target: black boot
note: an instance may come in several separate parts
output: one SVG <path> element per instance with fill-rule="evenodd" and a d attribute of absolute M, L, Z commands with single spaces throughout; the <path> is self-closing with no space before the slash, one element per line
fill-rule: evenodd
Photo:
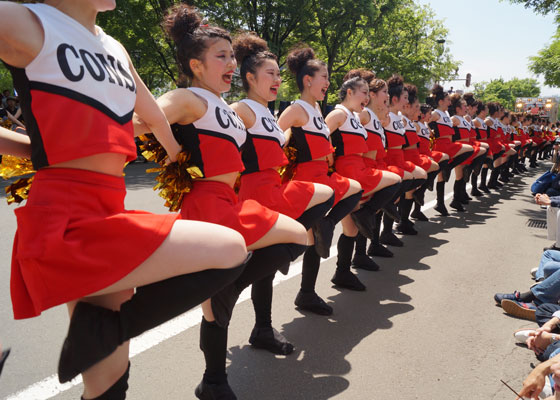
<path fill-rule="evenodd" d="M 303 258 L 301 288 L 297 295 L 294 303 L 298 309 L 312 312 L 319 315 L 323 315 L 327 316 L 333 314 L 333 309 L 322 299 L 315 293 L 315 287 L 321 261 L 320 257 L 317 253 L 314 246 L 310 246 L 305 252 Z"/>
<path fill-rule="evenodd" d="M 366 248 L 367 240 L 362 234 L 358 234 L 355 239 L 355 245 L 354 256 L 352 259 L 352 267 L 369 271 L 375 271 L 379 270 L 379 265 L 374 262 L 366 253 Z"/>
<path fill-rule="evenodd" d="M 460 186 L 460 200 L 462 204 L 467 205 L 469 204 L 470 200 L 473 200 L 468 195 L 466 191 L 466 185 L 467 183 L 464 178 L 460 180 L 461 185 Z"/>
<path fill-rule="evenodd" d="M 383 213 L 377 213 L 374 218 L 374 237 L 371 241 L 367 251 L 368 256 L 375 256 L 384 257 L 388 258 L 393 257 L 393 253 L 385 247 L 380 243 L 380 235 L 381 227 L 382 223 Z"/>
<path fill-rule="evenodd" d="M 488 168 L 484 168 L 481 171 L 481 173 L 480 177 L 481 177 L 480 181 L 480 185 L 478 186 L 481 191 L 485 193 L 490 193 L 490 191 L 488 187 L 487 186 L 487 180 Z"/>
<path fill-rule="evenodd" d="M 488 189 L 498 189 L 499 185 L 498 184 L 498 177 L 500 172 L 499 168 L 495 168 L 491 173 L 487 186 Z"/>
<path fill-rule="evenodd" d="M 354 245 L 354 238 L 341 234 L 339 238 L 337 248 L 338 246 L 337 269 L 331 281 L 335 286 L 357 291 L 364 291 L 366 288 L 360 281 L 357 276 L 352 273 L 350 269 Z"/>
<path fill-rule="evenodd" d="M 411 217 L 416 219 L 417 220 L 426 222 L 430 220 L 429 219 L 421 210 L 421 206 L 416 203 L 414 204 L 414 208 L 411 214 Z"/>
<path fill-rule="evenodd" d="M 0 375 L 1 375 L 4 364 L 9 355 L 11 351 L 9 348 L 5 350 L 0 355 Z"/>
<path fill-rule="evenodd" d="M 453 194 L 453 199 L 451 203 L 450 202 L 450 207 L 451 207 L 460 212 L 464 212 L 465 211 L 460 200 L 462 180 L 461 181 L 457 180 L 456 179 L 454 183 Z"/>
<path fill-rule="evenodd" d="M 401 223 L 397 225 L 398 231 L 405 235 L 417 235 L 418 233 L 414 228 L 412 223 L 409 218 L 409 217 L 414 201 L 413 199 L 407 199 L 403 197 L 400 202 L 401 218 Z"/>
<path fill-rule="evenodd" d="M 392 231 L 392 227 L 394 222 L 391 218 L 384 214 L 383 217 L 383 230 L 380 236 L 380 243 L 387 245 L 398 247 L 401 247 L 405 244 L 401 240 L 394 235 Z"/>
<path fill-rule="evenodd" d="M 439 212 L 442 216 L 449 216 L 449 213 L 445 205 L 444 199 L 445 197 L 445 181 L 441 182 L 437 182 L 436 187 L 437 199 L 437 203 L 434 209 Z"/>
<path fill-rule="evenodd" d="M 130 361 L 124 374 L 108 389 L 104 393 L 97 397 L 93 398 L 87 398 L 81 397 L 81 400 L 122 400 L 126 399 L 126 392 L 128 388 L 128 383 L 130 367 Z"/>
<path fill-rule="evenodd" d="M 475 197 L 479 197 L 483 195 L 483 194 L 477 187 L 478 174 L 474 173 L 471 176 L 471 183 L 472 187 L 471 191 L 471 195 Z"/>

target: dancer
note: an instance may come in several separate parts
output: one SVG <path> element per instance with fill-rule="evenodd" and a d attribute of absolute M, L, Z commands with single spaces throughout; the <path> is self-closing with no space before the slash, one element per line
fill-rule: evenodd
<path fill-rule="evenodd" d="M 6 2 L 0 3 L 0 58 L 9 65 L 21 102 L 30 137 L 0 130 L 0 153 L 30 157 L 37 172 L 26 205 L 17 209 L 18 229 L 14 242 L 11 282 L 14 315 L 16 319 L 33 317 L 54 306 L 67 303 L 71 316 L 70 327 L 61 354 L 58 370 L 59 380 L 64 383 L 82 372 L 85 398 L 124 398 L 127 387 L 128 369 L 128 340 L 192 308 L 230 283 L 243 271 L 243 267 L 231 268 L 242 263 L 247 253 L 241 235 L 230 229 L 194 221 L 178 221 L 175 214 L 160 215 L 124 210 L 125 187 L 122 172 L 125 161 L 136 158 L 132 120 L 133 110 L 158 138 L 173 162 L 180 148 L 173 137 L 165 117 L 136 73 L 124 48 L 95 25 L 97 13 L 115 8 L 114 1 L 47 1 L 43 4 L 17 4 Z M 98 70 L 91 68 L 92 54 L 103 63 Z M 53 112 L 61 108 L 72 111 L 68 113 Z M 71 59 L 75 68 L 67 68 Z"/>
<path fill-rule="evenodd" d="M 361 210 L 352 214 L 353 218 L 345 217 L 342 221 L 343 232 L 339 238 L 338 243 L 337 269 L 332 281 L 335 285 L 353 290 L 365 290 L 365 287 L 350 270 L 354 248 L 354 242 L 358 232 L 358 223 L 366 223 L 371 224 L 375 214 L 383 207 L 390 202 L 400 187 L 400 177 L 392 172 L 384 171 L 366 166 L 364 159 L 362 155 L 368 151 L 367 138 L 367 132 L 360 122 L 358 113 L 363 111 L 369 100 L 369 90 L 367 82 L 358 75 L 345 80 L 340 88 L 339 97 L 341 101 L 327 117 L 325 121 L 331 133 L 332 140 L 335 147 L 335 170 L 343 176 L 357 180 L 361 185 L 364 192 L 363 196 L 364 200 Z"/>
<path fill-rule="evenodd" d="M 233 47 L 240 69 L 240 74 L 247 98 L 230 106 L 240 116 L 247 130 L 247 139 L 242 152 L 242 157 L 245 168 L 240 179 L 239 200 L 252 199 L 267 207 L 297 220 L 309 230 L 316 225 L 317 239 L 327 242 L 320 245 L 329 249 L 332 238 L 332 226 L 327 223 L 327 232 L 321 232 L 319 221 L 332 206 L 334 199 L 333 190 L 326 185 L 299 181 L 289 181 L 282 184 L 279 169 L 289 163 L 282 149 L 286 141 L 284 133 L 277 125 L 275 119 L 267 107 L 268 103 L 276 100 L 278 89 L 281 83 L 281 78 L 276 56 L 269 51 L 266 41 L 251 33 L 243 33 L 234 38 Z M 276 354 L 291 354 L 294 346 L 272 327 L 272 305 L 274 272 L 263 279 L 253 283 L 251 295 L 256 319 L 249 341 L 254 347 L 265 349 Z M 310 243 L 315 238 L 310 234 Z"/>
<path fill-rule="evenodd" d="M 237 65 L 229 33 L 221 28 L 204 24 L 198 12 L 192 7 L 182 4 L 170 8 L 164 20 L 165 31 L 175 42 L 181 71 L 190 81 L 190 87 L 176 89 L 165 94 L 157 100 L 172 127 L 174 136 L 189 154 L 192 164 L 198 168 L 203 177 L 193 181 L 191 191 L 185 195 L 181 208 L 182 219 L 210 222 L 230 227 L 242 234 L 248 249 L 253 251 L 253 256 L 240 276 L 232 283 L 202 304 L 204 314 L 200 330 L 200 347 L 204 354 L 206 366 L 203 378 L 194 394 L 201 399 L 235 399 L 236 397 L 228 383 L 225 368 L 227 349 L 228 326 L 236 302 L 241 292 L 251 284 L 273 274 L 279 269 L 285 269 L 306 249 L 307 235 L 305 228 L 295 220 L 265 207 L 253 200 L 239 201 L 233 189 L 238 175 L 244 168 L 239 148 L 245 143 L 246 130 L 241 119 L 221 98 L 221 94 L 230 90 L 232 78 Z"/>
<path fill-rule="evenodd" d="M 442 86 L 435 84 L 431 91 L 431 95 L 427 99 L 427 103 L 434 108 L 429 124 L 430 128 L 433 130 L 436 141 L 435 150 L 448 154 L 450 158 L 449 164 L 447 169 L 439 174 L 436 186 L 437 198 L 437 203 L 434 209 L 444 216 L 450 215 L 444 203 L 445 189 L 445 183 L 449 178 L 450 171 L 456 168 L 455 173 L 456 179 L 462 179 L 462 169 L 457 167 L 473 154 L 473 149 L 470 145 L 452 142 L 453 134 L 454 136 L 453 124 L 447 111 L 450 104 L 450 99 L 448 93 L 444 91 Z M 460 185 L 457 182 L 455 186 Z"/>
<path fill-rule="evenodd" d="M 283 112 L 278 121 L 278 125 L 290 138 L 289 142 L 297 151 L 293 179 L 324 184 L 332 188 L 335 194 L 334 205 L 326 217 L 333 226 L 354 210 L 360 200 L 363 191 L 357 181 L 346 178 L 335 172 L 328 174 L 329 165 L 333 164 L 333 148 L 330 141 L 330 133 L 319 108 L 318 102 L 323 100 L 329 86 L 329 79 L 326 64 L 315 57 L 314 51 L 308 47 L 301 47 L 293 50 L 288 54 L 287 61 L 288 67 L 295 77 L 301 96 Z M 319 270 L 321 257 L 327 258 L 329 254 L 318 254 L 316 244 L 306 250 L 303 260 L 301 288 L 296 297 L 295 303 L 298 308 L 322 315 L 331 315 L 333 310 L 315 293 L 315 285 Z"/>

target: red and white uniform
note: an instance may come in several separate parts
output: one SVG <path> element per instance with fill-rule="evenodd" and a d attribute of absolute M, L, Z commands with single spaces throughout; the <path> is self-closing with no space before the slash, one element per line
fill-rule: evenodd
<path fill-rule="evenodd" d="M 210 180 L 211 177 L 244 170 L 240 149 L 246 139 L 246 129 L 241 119 L 226 103 L 222 98 L 205 89 L 199 88 L 187 88 L 206 102 L 207 108 L 206 113 L 199 119 L 188 125 L 173 124 L 172 128 L 175 138 L 191 156 L 191 161 L 200 169 L 207 180 L 196 180 L 190 192 L 185 195 L 181 209 L 181 218 L 214 223 L 234 229 L 243 235 L 247 246 L 256 242 L 272 228 L 278 217 L 278 212 L 270 210 L 253 200 L 239 201 L 232 187 L 222 182 Z"/>
<path fill-rule="evenodd" d="M 439 116 L 438 120 L 429 123 L 429 127 L 433 130 L 436 140 L 434 148 L 437 151 L 448 154 L 452 158 L 461 150 L 462 146 L 460 143 L 453 142 L 452 140 L 455 133 L 451 119 L 447 113 L 438 109 L 435 109 Z"/>
<path fill-rule="evenodd" d="M 405 131 L 401 116 L 395 114 L 391 112 L 389 114 L 390 120 L 388 125 L 384 127 L 385 133 L 387 140 L 387 162 L 389 165 L 393 165 L 411 173 L 415 168 L 415 164 L 405 160 L 403 148 L 406 144 Z"/>
<path fill-rule="evenodd" d="M 419 145 L 420 139 L 417 133 L 417 129 L 415 123 L 407 118 L 406 115 L 402 117 L 403 124 L 405 128 L 405 136 L 406 142 L 404 150 L 404 156 L 405 160 L 412 162 L 426 171 L 431 167 L 432 163 L 429 157 L 425 155 L 420 153 L 419 149 Z"/>
<path fill-rule="evenodd" d="M 420 129 L 418 134 L 419 140 L 419 151 L 420 153 L 432 158 L 435 161 L 439 163 L 443 157 L 444 153 L 437 151 L 431 150 L 430 146 L 431 134 L 431 129 L 422 122 L 418 122 Z"/>
<path fill-rule="evenodd" d="M 26 205 L 15 210 L 18 223 L 12 258 L 11 291 L 15 319 L 32 317 L 51 307 L 92 294 L 122 279 L 152 254 L 167 236 L 177 216 L 173 214 L 159 215 L 124 209 L 125 186 L 123 178 L 85 170 L 42 167 L 101 153 L 116 153 L 125 155 L 129 161 L 137 156 L 133 135 L 132 118 L 136 97 L 136 88 L 125 51 L 119 44 L 100 29 L 94 34 L 72 18 L 53 7 L 45 4 L 26 4 L 39 20 L 44 31 L 44 43 L 37 57 L 24 69 L 9 66 L 21 103 L 31 141 L 33 165 L 37 170 Z"/>
<path fill-rule="evenodd" d="M 470 165 L 476 157 L 480 150 L 481 146 L 480 142 L 475 140 L 476 132 L 473 128 L 471 122 L 467 121 L 463 116 L 455 115 L 455 116 L 459 121 L 459 125 L 454 127 L 456 134 L 457 140 L 467 143 L 473 147 L 473 153 L 468 159 L 464 161 L 461 165 Z"/>
<path fill-rule="evenodd" d="M 366 141 L 368 136 L 366 129 L 360 124 L 359 115 L 352 112 L 343 105 L 339 104 L 334 109 L 342 110 L 346 115 L 346 119 L 342 125 L 331 134 L 332 141 L 335 148 L 335 168 L 338 173 L 345 177 L 357 180 L 362 187 L 364 193 L 368 193 L 374 190 L 379 184 L 382 178 L 382 171 L 367 166 L 362 155 L 368 151 L 368 146 Z"/>
<path fill-rule="evenodd" d="M 248 106 L 256 116 L 255 123 L 252 127 L 247 129 L 247 138 L 242 151 L 242 158 L 245 168 L 241 178 L 241 183 L 239 193 L 239 200 L 245 200 L 252 199 L 269 208 L 296 219 L 302 215 L 314 194 L 314 183 L 299 181 L 290 181 L 283 184 L 277 168 L 289 164 L 283 150 L 285 143 L 285 135 L 278 126 L 275 119 L 268 108 L 259 103 L 249 99 L 245 99 L 240 101 Z"/>
<path fill-rule="evenodd" d="M 368 157 L 364 157 L 364 160 L 367 166 L 396 173 L 402 178 L 404 175 L 404 170 L 398 167 L 387 165 L 386 160 L 387 150 L 386 152 L 387 143 L 384 129 L 376 114 L 371 109 L 367 108 L 366 109 L 369 114 L 370 119 L 364 127 L 368 133 L 368 137 L 366 142 L 368 146 L 368 151 L 376 151 L 375 160 Z"/>
<path fill-rule="evenodd" d="M 328 162 L 322 158 L 332 154 L 334 150 L 330 142 L 330 132 L 317 105 L 313 106 L 302 100 L 296 100 L 295 104 L 297 104 L 303 108 L 308 117 L 307 122 L 301 127 L 291 127 L 294 142 L 297 153 L 296 166 L 293 179 L 303 181 L 326 184 L 333 189 L 335 197 L 335 204 L 339 202 L 348 191 L 350 184 L 349 180 L 336 172 L 329 174 L 329 169 Z"/>
<path fill-rule="evenodd" d="M 504 146 L 500 138 L 499 126 L 498 125 L 498 120 L 491 117 L 488 118 L 493 122 L 492 126 L 487 125 L 487 137 L 488 143 L 493 154 L 495 158 L 499 157 L 503 154 L 504 150 Z"/>

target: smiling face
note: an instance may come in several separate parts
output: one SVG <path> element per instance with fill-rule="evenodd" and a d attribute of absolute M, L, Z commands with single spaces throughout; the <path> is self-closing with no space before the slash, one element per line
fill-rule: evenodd
<path fill-rule="evenodd" d="M 219 38 L 209 42 L 209 45 L 203 55 L 202 60 L 192 59 L 189 62 L 194 75 L 193 84 L 207 89 L 218 95 L 230 90 L 234 72 L 237 66 L 237 61 L 236 61 L 231 43 L 227 39 Z"/>
<path fill-rule="evenodd" d="M 249 96 L 259 98 L 266 102 L 274 101 L 277 97 L 279 88 L 282 81 L 280 74 L 280 70 L 276 61 L 272 59 L 265 59 L 256 70 L 255 74 L 249 73 L 247 75 L 247 81 L 249 84 Z"/>
<path fill-rule="evenodd" d="M 391 106 L 395 108 L 398 111 L 404 111 L 405 105 L 409 104 L 408 99 L 408 92 L 405 90 L 403 90 L 400 97 L 398 99 L 396 96 L 392 97 L 392 101 Z"/>
<path fill-rule="evenodd" d="M 354 112 L 360 112 L 365 108 L 369 101 L 369 89 L 367 83 L 363 82 L 357 85 L 354 89 L 348 89 L 346 97 L 343 102 L 348 109 Z"/>
<path fill-rule="evenodd" d="M 304 86 L 304 91 L 308 91 L 312 98 L 316 101 L 321 101 L 325 98 L 329 85 L 330 85 L 328 71 L 326 66 L 322 65 L 318 69 L 313 76 L 307 75 L 303 78 Z"/>

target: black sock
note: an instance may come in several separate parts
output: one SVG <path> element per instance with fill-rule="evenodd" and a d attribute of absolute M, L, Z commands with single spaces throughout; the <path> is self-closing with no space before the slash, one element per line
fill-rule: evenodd
<path fill-rule="evenodd" d="M 354 238 L 341 234 L 338 241 L 337 246 L 338 251 L 337 260 L 337 271 L 350 271 L 351 261 L 352 257 L 354 248 Z"/>
<path fill-rule="evenodd" d="M 436 186 L 437 200 L 437 204 L 442 204 L 444 203 L 445 191 L 445 183 L 444 181 L 442 182 L 437 182 Z"/>
<path fill-rule="evenodd" d="M 427 180 L 422 178 L 423 179 L 413 179 L 411 185 L 410 189 L 408 191 L 418 188 L 425 184 Z"/>
<path fill-rule="evenodd" d="M 488 168 L 483 168 L 481 171 L 480 187 L 486 187 L 487 177 L 488 172 Z"/>
<path fill-rule="evenodd" d="M 383 215 L 383 213 L 379 212 L 381 213 L 377 213 L 374 217 L 373 232 L 373 237 L 371 241 L 374 245 L 376 245 L 380 244 L 379 240 L 382 221 Z"/>
<path fill-rule="evenodd" d="M 308 230 L 321 218 L 325 216 L 327 212 L 331 209 L 334 203 L 334 194 L 327 201 L 316 205 L 304 211 L 301 216 L 296 219 L 299 222 Z"/>
<path fill-rule="evenodd" d="M 461 188 L 461 181 L 459 180 L 455 180 L 453 188 L 453 196 L 454 200 L 460 198 Z"/>
<path fill-rule="evenodd" d="M 273 293 L 273 286 L 274 274 L 253 283 L 251 291 L 251 296 L 256 318 L 256 326 L 261 327 L 272 327 L 271 313 Z"/>
<path fill-rule="evenodd" d="M 367 208 L 373 213 L 382 208 L 387 204 L 390 203 L 395 194 L 398 192 L 401 187 L 401 182 L 393 185 L 386 187 L 374 193 L 371 199 L 366 202 L 361 206 Z"/>
<path fill-rule="evenodd" d="M 128 383 L 130 367 L 130 361 L 124 374 L 109 388 L 105 392 L 99 396 L 94 398 L 86 399 L 81 396 L 81 400 L 126 400 L 126 392 L 128 388 Z"/>
<path fill-rule="evenodd" d="M 335 225 L 339 222 L 354 209 L 361 199 L 363 192 L 362 190 L 359 192 L 339 201 L 331 210 L 326 216 L 333 221 Z"/>
<path fill-rule="evenodd" d="M 319 255 L 316 253 L 315 246 L 310 246 L 305 252 L 303 257 L 302 270 L 301 291 L 306 292 L 314 292 L 319 269 L 321 260 Z"/>
<path fill-rule="evenodd" d="M 206 368 L 203 377 L 204 382 L 211 384 L 219 384 L 227 382 L 226 367 L 227 343 L 228 329 L 219 326 L 214 322 L 208 322 L 203 317 L 200 328 L 200 348 L 203 352 L 206 364 Z"/>
<path fill-rule="evenodd" d="M 451 170 L 465 161 L 472 155 L 474 151 L 470 151 L 463 153 L 453 158 L 453 160 L 448 164 L 448 168 Z"/>
<path fill-rule="evenodd" d="M 392 229 L 394 221 L 393 219 L 384 213 L 383 216 L 383 232 L 385 232 L 392 233 Z"/>
<path fill-rule="evenodd" d="M 413 203 L 414 203 L 413 199 L 410 199 L 402 198 L 399 204 L 400 205 L 400 209 L 401 223 L 409 220 L 409 218 Z"/>
<path fill-rule="evenodd" d="M 367 240 L 368 239 L 359 233 L 358 234 L 354 239 L 355 239 L 355 248 L 354 253 L 357 255 L 366 255 Z"/>

